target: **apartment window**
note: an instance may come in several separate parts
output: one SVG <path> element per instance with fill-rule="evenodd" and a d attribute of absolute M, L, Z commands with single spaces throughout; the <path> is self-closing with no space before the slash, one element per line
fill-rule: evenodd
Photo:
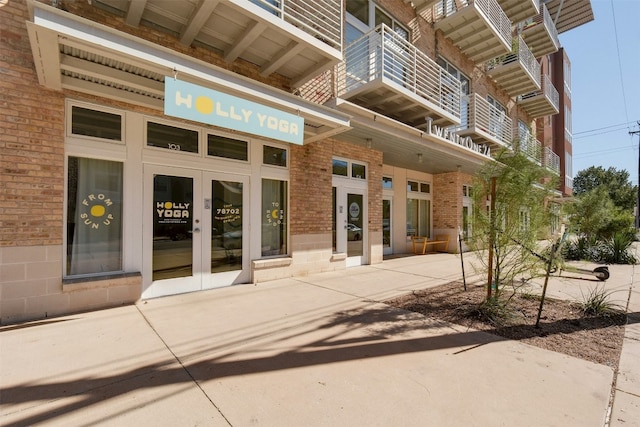
<path fill-rule="evenodd" d="M 283 181 L 268 179 L 262 179 L 262 227 L 261 234 L 262 256 L 274 256 L 287 254 L 287 220 L 288 215 L 287 202 L 288 198 L 287 187 L 287 182 Z"/>
<path fill-rule="evenodd" d="M 405 40 L 409 40 L 409 30 L 396 20 L 389 14 L 376 5 L 372 0 L 350 0 L 346 2 L 347 19 L 348 25 L 352 23 L 352 27 L 359 27 L 358 22 L 354 22 L 354 18 L 362 24 L 365 24 L 369 29 L 373 29 L 379 25 L 384 24 L 393 29 L 399 36 Z M 347 43 L 354 41 L 348 37 Z"/>
<path fill-rule="evenodd" d="M 288 166 L 287 165 L 287 150 L 282 148 L 265 145 L 263 147 L 263 164 L 268 165 L 284 167 Z"/>
<path fill-rule="evenodd" d="M 570 133 L 572 132 L 572 116 L 570 107 L 567 105 L 565 105 L 564 110 L 565 129 Z"/>
<path fill-rule="evenodd" d="M 564 86 L 567 92 L 571 94 L 571 66 L 569 62 L 565 60 L 563 62 Z"/>
<path fill-rule="evenodd" d="M 406 233 L 407 237 L 416 236 L 423 236 L 430 237 L 430 214 L 431 210 L 430 187 L 429 183 L 410 180 L 407 183 L 407 228 Z"/>
<path fill-rule="evenodd" d="M 208 134 L 207 137 L 207 154 L 210 156 L 219 157 L 229 159 L 248 161 L 248 142 L 224 137 L 216 135 Z"/>
<path fill-rule="evenodd" d="M 392 189 L 393 187 L 393 182 L 391 177 L 383 177 L 382 180 L 382 188 L 385 189 Z"/>
<path fill-rule="evenodd" d="M 122 141 L 123 129 L 123 119 L 121 114 L 112 113 L 73 105 L 71 108 L 71 135 L 92 137 L 114 141 Z"/>
<path fill-rule="evenodd" d="M 461 128 L 467 128 L 468 126 L 469 99 L 470 91 L 470 79 L 458 69 L 442 57 L 438 57 L 436 62 L 443 68 L 456 80 L 460 82 L 460 104 Z M 456 108 L 455 101 L 456 97 L 450 93 L 444 101 L 447 107 L 451 109 Z"/>
<path fill-rule="evenodd" d="M 65 276 L 88 275 L 122 271 L 123 226 L 122 221 L 123 177 L 123 164 L 118 162 L 76 157 L 68 157 L 67 187 L 66 256 Z"/>
<path fill-rule="evenodd" d="M 146 133 L 147 139 L 146 145 L 150 147 L 156 147 L 176 151 L 194 153 L 198 153 L 199 149 L 198 145 L 199 139 L 199 135 L 198 131 L 147 121 Z"/>

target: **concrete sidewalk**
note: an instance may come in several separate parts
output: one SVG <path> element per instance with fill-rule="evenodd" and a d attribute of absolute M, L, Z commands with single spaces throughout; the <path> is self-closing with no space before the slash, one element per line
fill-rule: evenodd
<path fill-rule="evenodd" d="M 438 321 L 387 306 L 380 301 L 418 289 L 460 279 L 460 257 L 440 254 L 392 259 L 378 265 L 353 268 L 340 272 L 154 299 L 131 306 L 0 328 L 0 425 L 121 425 L 344 426 L 603 426 L 607 422 L 614 374 L 611 368 Z M 637 426 L 640 419 L 639 322 L 628 326 L 610 420 L 612 426 Z M 632 266 L 612 266 L 608 286 L 631 290 L 630 312 L 640 312 L 636 273 Z M 570 278 L 554 278 L 549 289 L 564 294 L 574 291 Z"/>

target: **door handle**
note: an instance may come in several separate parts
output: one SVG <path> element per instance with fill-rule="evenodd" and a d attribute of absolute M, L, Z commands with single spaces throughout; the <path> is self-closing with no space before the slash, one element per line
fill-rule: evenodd
<path fill-rule="evenodd" d="M 193 231 L 194 233 L 198 233 L 200 232 L 200 228 L 198 227 L 194 228 Z"/>

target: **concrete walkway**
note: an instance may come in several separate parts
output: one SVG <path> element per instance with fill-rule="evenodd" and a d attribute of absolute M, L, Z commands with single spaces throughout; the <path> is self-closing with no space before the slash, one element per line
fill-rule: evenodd
<path fill-rule="evenodd" d="M 614 372 L 609 367 L 430 319 L 385 305 L 382 301 L 414 290 L 460 280 L 460 259 L 457 255 L 441 254 L 391 259 L 381 264 L 255 285 L 245 285 L 151 300 L 135 305 L 0 328 L 0 425 L 229 426 L 580 426 L 639 426 L 640 416 L 640 322 L 629 323 L 611 410 L 610 405 Z M 639 276 L 632 266 L 612 266 L 607 286 L 631 297 L 629 307 L 636 319 L 640 310 Z M 549 284 L 550 293 L 569 296 L 582 278 L 559 277 Z"/>

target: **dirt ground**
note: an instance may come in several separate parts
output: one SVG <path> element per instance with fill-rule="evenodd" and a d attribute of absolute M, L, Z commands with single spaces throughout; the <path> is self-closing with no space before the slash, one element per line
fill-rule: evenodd
<path fill-rule="evenodd" d="M 477 308 L 487 295 L 483 285 L 468 285 L 468 290 L 464 291 L 462 282 L 452 282 L 441 286 L 418 291 L 386 302 L 392 306 L 420 313 L 429 317 L 484 331 L 546 349 L 558 352 L 608 366 L 617 371 L 626 321 L 626 315 L 622 313 L 596 316 L 584 316 L 575 302 L 562 301 L 546 298 L 543 307 L 539 328 L 535 327 L 540 303 L 539 297 L 523 294 L 517 294 L 511 298 L 512 315 L 508 320 L 497 323 L 488 321 L 478 314 Z"/>

